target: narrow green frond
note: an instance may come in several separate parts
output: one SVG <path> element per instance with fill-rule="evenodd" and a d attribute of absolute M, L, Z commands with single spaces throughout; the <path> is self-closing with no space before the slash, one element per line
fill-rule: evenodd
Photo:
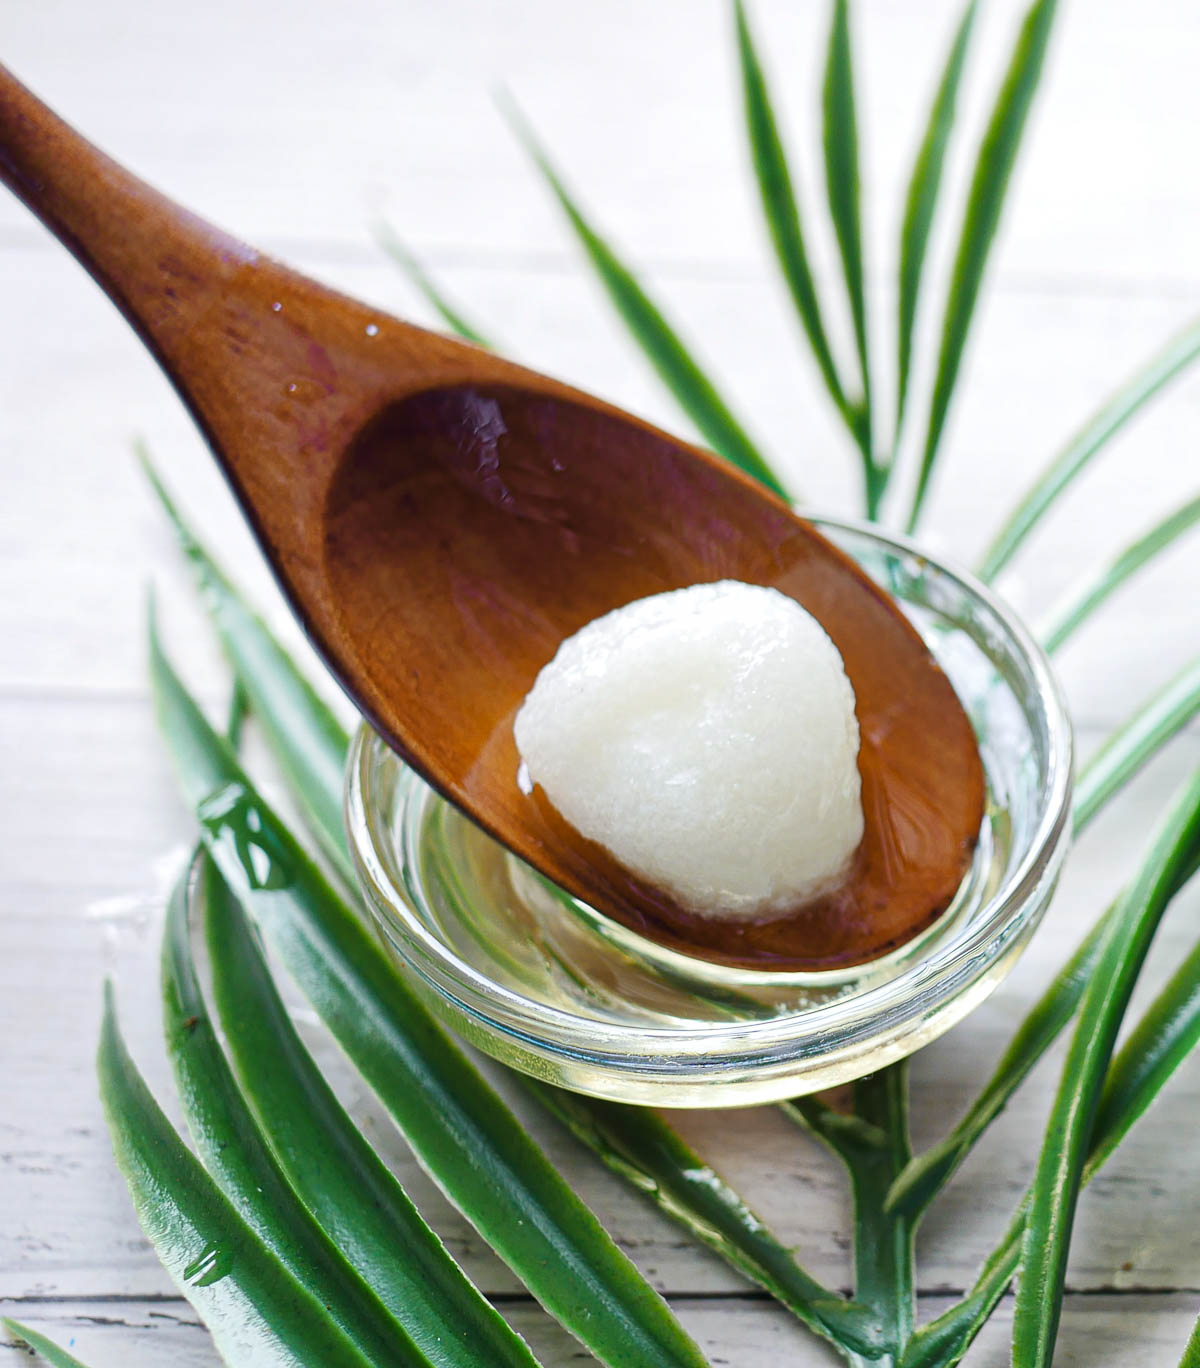
<path fill-rule="evenodd" d="M 916 1331 L 900 1361 L 899 1368 L 954 1368 L 960 1361 L 1002 1297 L 1019 1267 L 1022 1242 L 1025 1232 L 1028 1197 L 1019 1207 L 1000 1242 L 985 1263 L 973 1286 L 963 1298 L 938 1317 Z"/>
<path fill-rule="evenodd" d="M 826 1288 L 799 1266 L 790 1251 L 780 1244 L 745 1203 L 653 1110 L 595 1099 L 524 1078 L 525 1089 L 613 1171 L 629 1181 L 660 1208 L 747 1277 L 759 1283 L 812 1330 L 840 1350 L 877 1358 L 883 1347 L 875 1324 L 867 1309 Z"/>
<path fill-rule="evenodd" d="M 1092 1126 L 1087 1158 L 1080 1182 L 1089 1183 L 1186 1056 L 1200 1030 L 1194 975 L 1200 972 L 1200 946 L 1160 994 L 1130 1036 L 1129 1043 L 1112 1062 Z M 899 1368 L 951 1368 L 960 1361 L 1020 1267 L 1031 1194 L 1026 1192 L 1003 1238 L 989 1257 L 969 1293 L 940 1316 L 916 1332 Z M 1189 856 L 1180 861 L 1173 873 L 1172 897 L 1196 874 L 1200 861 L 1200 846 L 1194 844 Z M 1118 905 L 1113 905 L 1094 933 L 1106 933 Z"/>
<path fill-rule="evenodd" d="M 1179 1368 L 1200 1368 L 1200 1320 L 1198 1320 L 1190 1336 L 1179 1364 Z"/>
<path fill-rule="evenodd" d="M 1085 1182 L 1102 1166 L 1200 1040 L 1200 944 L 1196 945 L 1154 999 L 1112 1061 L 1096 1115 L 1084 1178 Z M 1180 887 L 1195 875 L 1200 859 L 1194 858 L 1190 867 L 1181 872 Z"/>
<path fill-rule="evenodd" d="M 0 1324 L 13 1336 L 23 1341 L 54 1368 L 87 1368 L 82 1362 L 40 1333 L 14 1320 L 7 1318 L 0 1318 Z"/>
<path fill-rule="evenodd" d="M 243 598 L 185 519 L 159 477 L 145 444 L 137 443 L 135 451 L 173 531 L 219 639 L 305 818 L 328 860 L 348 889 L 356 886 L 342 831 L 341 797 L 346 755 L 346 733 L 334 713 L 300 672 L 290 668 L 290 660 L 260 617 L 251 611 Z"/>
<path fill-rule="evenodd" d="M 507 119 L 549 187 L 628 330 L 671 393 L 712 449 L 783 497 L 789 496 L 746 432 L 692 356 L 677 333 L 635 277 L 585 217 L 582 210 L 567 189 L 526 119 L 507 97 L 501 101 Z"/>
<path fill-rule="evenodd" d="M 859 434 L 831 351 L 809 262 L 800 206 L 781 139 L 766 79 L 749 24 L 743 0 L 735 0 L 735 17 L 748 142 L 764 216 L 782 274 L 828 392 L 856 440 Z M 870 458 L 869 445 L 862 455 Z"/>
<path fill-rule="evenodd" d="M 980 1093 L 945 1137 L 913 1159 L 903 1170 L 887 1197 L 888 1206 L 917 1220 L 965 1159 L 971 1149 L 1070 1021 L 1088 982 L 1094 976 L 1100 949 L 1118 907 L 1110 906 L 1024 1019 Z M 1073 817 L 1076 834 L 1081 832 L 1138 769 L 1148 761 L 1200 708 L 1200 659 L 1116 730 L 1077 780 Z"/>
<path fill-rule="evenodd" d="M 894 447 L 898 445 L 905 417 L 912 356 L 912 346 L 926 252 L 937 205 L 947 148 L 956 115 L 957 97 L 979 0 L 968 0 L 950 48 L 908 184 L 900 238 L 897 329 L 898 351 L 898 381 Z"/>
<path fill-rule="evenodd" d="M 911 532 L 919 521 L 939 451 L 977 301 L 1028 115 L 1038 86 L 1057 7 L 1056 0 L 1037 0 L 1027 11 L 1001 88 L 984 135 L 974 169 L 950 281 L 922 457 L 908 523 Z"/>
<path fill-rule="evenodd" d="M 1021 1023 L 985 1085 L 965 1113 L 944 1138 L 924 1151 L 903 1169 L 885 1199 L 888 1208 L 917 1221 L 960 1166 L 971 1149 L 1069 1023 L 1095 967 L 1114 910 L 1112 906 L 1096 924 Z"/>
<path fill-rule="evenodd" d="M 342 1368 L 370 1368 L 370 1361 L 329 1317 L 314 1295 L 288 1272 L 244 1222 L 171 1127 L 128 1054 L 118 1029 L 110 984 L 107 988 L 97 1063 L 101 1095 L 117 1163 L 129 1189 L 139 1223 L 178 1290 L 193 1305 L 211 1333 L 218 1352 L 229 1363 L 253 1362 L 256 1368 L 295 1368 L 296 1364 L 335 1364 Z"/>
<path fill-rule="evenodd" d="M 378 1368 L 432 1368 L 456 1363 L 468 1368 L 469 1359 L 425 1358 L 406 1327 L 390 1314 L 289 1185 L 232 1072 L 210 1020 L 192 955 L 187 912 L 187 885 L 194 871 L 189 863 L 169 898 L 161 960 L 161 981 L 164 1033 L 184 1115 L 198 1152 L 208 1172 L 264 1246 L 297 1281 L 318 1297 L 330 1318 Z M 210 865 L 203 882 L 210 886 L 218 880 Z"/>
<path fill-rule="evenodd" d="M 488 349 L 494 349 L 494 343 L 482 332 L 451 302 L 388 222 L 380 219 L 373 225 L 373 235 L 378 246 L 387 254 L 446 324 L 453 333 L 465 340 Z"/>
<path fill-rule="evenodd" d="M 893 1361 L 900 1357 L 913 1331 L 915 1307 L 914 1251 L 915 1226 L 904 1213 L 887 1207 L 886 1195 L 911 1158 L 908 1122 L 908 1064 L 903 1060 L 852 1084 L 854 1116 L 883 1135 L 884 1144 L 859 1153 L 848 1167 L 854 1208 L 855 1250 L 855 1298 L 875 1311 Z"/>
<path fill-rule="evenodd" d="M 1068 596 L 1038 630 L 1046 651 L 1054 652 L 1123 584 L 1200 521 L 1200 494 L 1182 505 L 1122 550 Z"/>
<path fill-rule="evenodd" d="M 1074 796 L 1074 815 L 1076 832 L 1082 831 L 1114 795 L 1180 730 L 1200 711 L 1200 662 L 1200 657 L 1187 666 L 1109 737 L 1084 767 L 1076 780 Z"/>
<path fill-rule="evenodd" d="M 1095 973 L 1084 992 L 1032 1188 L 1013 1323 L 1013 1368 L 1049 1368 L 1057 1335 L 1071 1230 L 1096 1110 L 1120 1024 L 1158 923 L 1182 876 L 1200 853 L 1200 772 L 1187 786 L 1157 835 L 1133 885 L 1122 900 L 1102 946 Z"/>
<path fill-rule="evenodd" d="M 224 741 L 216 735 L 164 656 L 151 623 L 151 676 L 160 725 L 172 753 L 184 793 L 200 820 L 205 844 L 229 886 L 258 923 L 287 969 L 396 1121 L 425 1168 L 544 1306 L 604 1362 L 614 1365 L 635 1361 L 647 1368 L 701 1368 L 705 1361 L 666 1306 L 579 1200 L 497 1095 L 401 980 L 362 920 L 342 901 L 253 785 Z"/>
<path fill-rule="evenodd" d="M 248 1101 L 270 1140 L 274 1156 L 308 1213 L 360 1273 L 430 1363 L 442 1368 L 475 1368 L 482 1360 L 492 1368 L 536 1368 L 536 1362 L 523 1342 L 469 1281 L 339 1103 L 298 1036 L 246 918 L 218 873 L 210 865 L 200 888 L 214 993 L 223 1032 Z"/>
<path fill-rule="evenodd" d="M 1001 572 L 1039 521 L 1100 450 L 1152 398 L 1200 356 L 1200 321 L 1196 321 L 1174 337 L 1088 420 L 1026 492 L 989 547 L 975 572 L 986 582 L 991 582 Z"/>
<path fill-rule="evenodd" d="M 864 449 L 873 462 L 872 388 L 865 292 L 858 129 L 848 0 L 834 0 L 823 80 L 823 149 L 828 206 L 840 254 L 861 373 L 862 394 L 861 413 Z"/>

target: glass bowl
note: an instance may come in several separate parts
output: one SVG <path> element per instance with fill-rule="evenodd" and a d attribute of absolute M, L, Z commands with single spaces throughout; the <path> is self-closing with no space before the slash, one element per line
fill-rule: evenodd
<path fill-rule="evenodd" d="M 822 1089 L 874 1071 L 936 1038 L 983 1000 L 1009 971 L 1052 898 L 1070 835 L 1072 733 L 1060 691 L 1042 652 L 1012 613 L 972 577 L 937 562 L 906 540 L 856 522 L 814 517 L 815 524 L 893 596 L 918 630 L 961 697 L 978 739 L 988 786 L 976 856 L 952 904 L 928 931 L 884 957 L 849 969 L 785 973 L 719 966 L 656 945 L 572 898 L 507 852 L 422 781 L 365 725 L 355 737 L 347 777 L 346 815 L 350 842 L 366 901 L 389 952 L 432 1009 L 464 1038 L 504 1063 L 555 1084 L 608 1099 L 672 1107 L 750 1105 Z"/>

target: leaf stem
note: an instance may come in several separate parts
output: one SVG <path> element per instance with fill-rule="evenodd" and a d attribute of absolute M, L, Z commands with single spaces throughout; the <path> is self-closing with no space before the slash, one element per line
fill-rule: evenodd
<path fill-rule="evenodd" d="M 883 1350 L 882 1363 L 898 1363 L 913 1329 L 914 1302 L 913 1237 L 916 1225 L 905 1212 L 887 1206 L 886 1195 L 911 1158 L 907 1117 L 907 1060 L 853 1083 L 853 1112 L 840 1112 L 814 1096 L 795 1098 L 780 1105 L 783 1112 L 816 1137 L 842 1161 L 850 1181 L 854 1212 L 856 1278 L 855 1299 L 874 1313 Z"/>
<path fill-rule="evenodd" d="M 884 1144 L 872 1153 L 861 1155 L 850 1170 L 855 1216 L 856 1298 L 876 1309 L 893 1359 L 898 1361 L 913 1330 L 914 1315 L 913 1225 L 905 1214 L 887 1208 L 886 1197 L 890 1187 L 912 1157 L 908 1131 L 908 1061 L 902 1061 L 853 1084 L 854 1113 L 867 1124 L 877 1127 L 884 1137 Z"/>

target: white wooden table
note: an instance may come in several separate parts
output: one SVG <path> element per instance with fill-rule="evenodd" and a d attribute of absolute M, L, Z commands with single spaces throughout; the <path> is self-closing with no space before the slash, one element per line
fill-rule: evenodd
<path fill-rule="evenodd" d="M 796 484 L 815 504 L 846 509 L 856 495 L 852 463 L 826 411 L 769 265 L 740 145 L 727 8 L 714 0 L 559 5 L 552 0 L 344 0 L 216 0 L 206 5 L 149 5 L 136 0 L 6 0 L 1 56 L 70 120 L 165 190 L 257 244 L 342 287 L 417 319 L 429 314 L 372 245 L 366 223 L 380 206 L 453 292 L 521 357 L 677 428 L 682 421 L 620 334 L 490 101 L 500 80 L 518 94 L 601 219 L 639 265 Z M 0 529 L 0 721 L 4 780 L 0 795 L 0 1308 L 63 1338 L 93 1364 L 212 1364 L 207 1338 L 143 1241 L 111 1158 L 92 1072 L 102 978 L 115 968 L 132 1045 L 155 1083 L 167 1087 L 156 1030 L 155 911 L 190 834 L 151 721 L 143 665 L 143 586 L 159 584 L 170 642 L 190 680 L 216 704 L 225 680 L 127 450 L 131 433 L 147 435 L 179 492 L 239 575 L 294 637 L 219 478 L 166 383 L 98 290 L 16 203 L 0 199 L 0 442 L 5 480 Z M 1172 330 L 1200 310 L 1200 179 L 1194 174 L 1200 114 L 1200 10 L 1186 0 L 1091 0 L 1065 10 L 973 348 L 927 530 L 948 553 L 968 561 L 1015 494 L 1094 403 Z M 1175 1363 L 1200 1304 L 1200 1066 L 1188 1065 L 1082 1200 L 1058 1361 L 1094 1365 Z M 958 1113 L 1030 1001 L 1129 872 L 1157 813 L 1200 755 L 1194 727 L 1081 842 L 1046 927 L 1004 989 L 914 1064 L 915 1140 L 928 1143 Z M 1039 608 L 1100 554 L 1194 490 L 1200 449 L 1200 374 L 1183 382 L 1105 456 L 1034 542 L 1007 590 Z M 800 1329 L 555 1132 L 539 1125 L 551 1152 L 718 1364 L 824 1363 L 827 1356 Z M 957 5 L 949 0 L 866 0 L 858 7 L 876 319 L 888 319 L 898 189 Z M 1083 751 L 1197 650 L 1200 538 L 1172 553 L 1061 656 Z M 775 1112 L 684 1115 L 681 1125 L 828 1282 L 847 1285 L 847 1194 L 823 1155 Z M 920 1313 L 933 1314 L 969 1282 L 1027 1179 L 1057 1068 L 1048 1062 L 1023 1090 L 928 1220 L 920 1242 Z M 346 1079 L 352 1104 L 452 1249 L 554 1366 L 586 1357 L 525 1298 L 512 1278 L 420 1174 L 371 1100 Z M 824 4 L 755 0 L 753 13 L 784 100 L 810 209 L 817 204 L 815 97 Z M 966 107 L 973 129 L 994 88 L 1018 6 L 986 6 Z M 1152 976 L 1191 945 L 1200 902 L 1193 891 L 1174 908 L 1152 956 Z M 1007 1362 L 1007 1301 L 967 1362 Z M 831 256 L 822 224 L 822 283 L 832 292 Z M 0 1343 L 0 1365 L 24 1361 L 16 1347 Z"/>

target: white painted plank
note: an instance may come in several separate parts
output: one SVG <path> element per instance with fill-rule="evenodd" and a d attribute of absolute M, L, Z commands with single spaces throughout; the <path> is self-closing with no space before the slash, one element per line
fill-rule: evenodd
<path fill-rule="evenodd" d="M 425 248 L 458 253 L 561 253 L 562 235 L 553 213 L 493 107 L 492 92 L 502 81 L 518 93 L 604 219 L 639 258 L 679 262 L 754 262 L 764 250 L 742 147 L 728 7 L 719 0 L 569 6 L 530 0 L 515 8 L 469 0 L 438 4 L 345 0 L 334 24 L 316 0 L 217 0 L 202 8 L 164 5 L 149 16 L 137 4 L 89 5 L 86 0 L 11 0 L 5 11 L 6 56 L 16 71 L 104 146 L 198 210 L 263 244 L 303 239 L 362 245 L 365 203 L 385 195 L 408 237 Z M 1193 242 L 1200 189 L 1180 168 L 1200 107 L 1193 71 L 1200 49 L 1200 18 L 1187 0 L 1149 0 L 1135 8 L 1110 0 L 1064 9 L 1004 248 L 1005 271 L 1054 284 L 1138 280 L 1162 287 L 1200 278 Z M 959 5 L 953 0 L 900 5 L 873 0 L 858 7 L 865 156 L 877 260 L 892 258 L 904 178 Z M 823 259 L 828 246 L 819 195 L 817 96 L 827 10 L 824 0 L 759 0 L 751 7 L 784 106 Z M 968 86 L 956 185 L 997 85 L 1022 5 L 1004 0 L 985 8 Z M 28 236 L 28 219 L 0 202 L 0 230 Z"/>
<path fill-rule="evenodd" d="M 170 1363 L 173 1368 L 214 1368 L 219 1361 L 189 1305 L 177 1298 L 154 1301 L 70 1302 L 30 1305 L 0 1301 L 0 1314 L 11 1315 L 68 1347 L 93 1368 L 128 1362 Z M 1178 1360 L 1198 1311 L 1195 1293 L 1066 1297 L 1056 1361 L 1063 1368 L 1161 1368 Z M 819 1368 L 841 1361 L 773 1304 L 755 1299 L 699 1299 L 676 1302 L 675 1311 L 715 1368 L 755 1368 L 784 1361 Z M 535 1306 L 522 1302 L 502 1306 L 503 1312 L 547 1368 L 596 1362 Z M 1002 1303 L 964 1361 L 968 1368 L 998 1368 L 1009 1363 L 1011 1299 Z M 0 1366 L 16 1368 L 29 1360 L 11 1341 L 0 1341 Z M 922 1320 L 945 1309 L 945 1299 L 922 1299 Z"/>

